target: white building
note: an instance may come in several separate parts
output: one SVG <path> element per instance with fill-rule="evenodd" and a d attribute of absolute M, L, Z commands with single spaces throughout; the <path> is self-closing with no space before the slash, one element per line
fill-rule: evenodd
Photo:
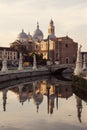
<path fill-rule="evenodd" d="M 14 64 L 18 62 L 18 52 L 8 47 L 0 47 L 0 64 L 2 64 L 3 57 L 4 49 L 6 52 L 6 57 L 9 65 L 10 64 Z"/>

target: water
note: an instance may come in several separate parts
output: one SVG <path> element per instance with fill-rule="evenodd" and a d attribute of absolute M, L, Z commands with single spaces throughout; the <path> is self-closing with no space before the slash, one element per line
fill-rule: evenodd
<path fill-rule="evenodd" d="M 0 84 L 0 89 L 1 87 L 0 94 L 0 130 L 74 130 L 87 130 L 87 107 L 86 103 L 87 99 L 86 95 L 82 94 L 83 93 L 76 89 L 73 89 L 72 85 L 72 81 L 69 81 L 64 78 L 62 80 L 54 77 L 45 76 L 47 77 L 40 77 L 30 78 L 12 81 Z M 80 94 L 81 92 L 81 96 L 80 98 Z M 5 87 L 4 88 L 4 89 L 1 88 Z"/>

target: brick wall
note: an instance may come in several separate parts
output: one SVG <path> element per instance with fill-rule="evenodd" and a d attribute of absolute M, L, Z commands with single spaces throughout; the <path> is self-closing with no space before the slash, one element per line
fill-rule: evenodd
<path fill-rule="evenodd" d="M 60 63 L 64 64 L 67 63 L 72 63 L 76 61 L 77 54 L 77 50 L 78 44 L 68 37 L 62 37 L 60 42 L 60 40 L 56 43 L 59 44 L 59 57 Z"/>

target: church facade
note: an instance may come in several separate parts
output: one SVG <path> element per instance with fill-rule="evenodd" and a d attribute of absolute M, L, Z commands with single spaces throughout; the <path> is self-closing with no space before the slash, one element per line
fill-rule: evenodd
<path fill-rule="evenodd" d="M 77 55 L 78 43 L 74 42 L 73 39 L 72 40 L 69 36 L 61 37 L 57 37 L 55 34 L 55 28 L 53 20 L 51 20 L 48 27 L 48 35 L 46 39 L 44 39 L 44 35 L 42 31 L 39 28 L 39 23 L 37 23 L 37 27 L 35 31 L 34 32 L 33 37 L 30 33 L 26 34 L 23 29 L 21 33 L 20 32 L 15 42 L 10 44 L 12 45 L 17 43 L 17 42 L 26 47 L 26 48 L 29 53 L 33 53 L 34 52 L 38 54 L 43 54 L 43 59 L 46 59 L 52 61 L 52 63 L 65 64 L 71 63 L 75 63 Z"/>

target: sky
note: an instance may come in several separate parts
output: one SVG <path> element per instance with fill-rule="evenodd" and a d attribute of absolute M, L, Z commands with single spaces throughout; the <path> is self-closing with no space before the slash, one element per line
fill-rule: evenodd
<path fill-rule="evenodd" d="M 75 42 L 78 42 L 79 46 L 81 43 L 82 47 L 82 51 L 87 51 L 87 0 L 0 0 L 0 46 L 10 46 L 10 43 L 14 42 L 17 38 L 18 34 L 20 33 L 23 28 L 26 33 L 30 32 L 30 33 L 32 36 L 37 26 L 37 22 L 39 22 L 39 26 L 42 31 L 44 35 L 44 38 L 46 38 L 48 34 L 48 29 L 49 23 L 51 19 L 54 21 L 55 31 L 55 35 L 58 37 L 66 36 L 67 35 L 72 38 Z"/>

